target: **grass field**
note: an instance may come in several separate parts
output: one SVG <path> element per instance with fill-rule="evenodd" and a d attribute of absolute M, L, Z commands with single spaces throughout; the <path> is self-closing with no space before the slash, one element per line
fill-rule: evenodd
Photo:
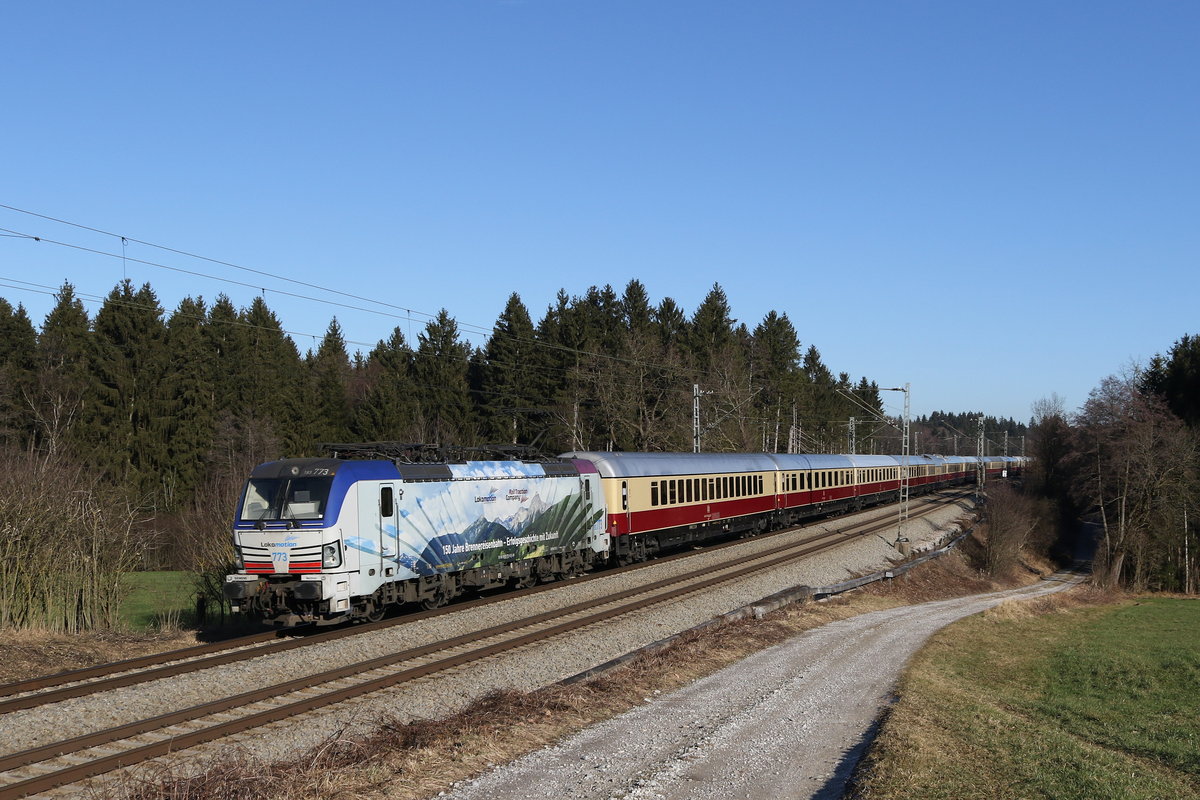
<path fill-rule="evenodd" d="M 165 627 L 174 628 L 192 623 L 195 615 L 194 583 L 195 573 L 180 571 L 149 571 L 128 573 L 123 577 L 131 590 L 122 605 L 121 618 L 129 628 L 139 631 L 147 631 Z"/>
<path fill-rule="evenodd" d="M 864 798 L 1146 798 L 1200 798 L 1200 600 L 1145 598 L 1112 606 L 1055 610 L 1035 615 L 1015 606 L 963 621 L 938 634 L 914 660 L 864 770 L 856 796 Z"/>

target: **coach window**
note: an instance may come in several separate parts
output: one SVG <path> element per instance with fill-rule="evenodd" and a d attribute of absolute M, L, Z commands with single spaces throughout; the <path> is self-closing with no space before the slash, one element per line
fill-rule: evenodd
<path fill-rule="evenodd" d="M 652 481 L 650 484 L 651 506 L 656 506 L 659 504 L 658 485 L 658 481 Z"/>
<path fill-rule="evenodd" d="M 684 479 L 684 494 L 685 502 L 693 502 L 693 484 L 691 479 Z"/>
<path fill-rule="evenodd" d="M 628 486 L 627 481 L 622 481 L 621 486 L 621 492 L 622 510 L 628 510 Z"/>
<path fill-rule="evenodd" d="M 677 495 L 676 483 L 673 479 L 667 482 L 669 491 L 668 504 L 675 504 Z"/>

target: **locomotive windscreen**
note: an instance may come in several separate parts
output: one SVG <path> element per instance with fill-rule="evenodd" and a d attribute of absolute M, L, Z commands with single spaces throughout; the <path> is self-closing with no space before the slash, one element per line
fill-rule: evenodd
<path fill-rule="evenodd" d="M 242 521 L 299 520 L 319 519 L 323 518 L 333 480 L 333 477 L 300 477 L 296 478 L 252 478 L 248 483 L 240 516 Z"/>

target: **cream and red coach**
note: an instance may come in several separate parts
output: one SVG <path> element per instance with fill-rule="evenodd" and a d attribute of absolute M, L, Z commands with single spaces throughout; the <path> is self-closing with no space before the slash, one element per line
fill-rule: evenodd
<path fill-rule="evenodd" d="M 902 456 L 839 455 L 636 453 L 590 451 L 563 454 L 582 471 L 598 472 L 607 511 L 605 530 L 613 537 L 612 550 L 620 562 L 631 562 L 653 556 L 656 552 L 730 533 L 751 533 L 786 526 L 807 517 L 897 500 L 900 491 Z M 976 466 L 969 460 L 934 456 L 908 456 L 909 486 L 914 494 L 975 479 Z"/>

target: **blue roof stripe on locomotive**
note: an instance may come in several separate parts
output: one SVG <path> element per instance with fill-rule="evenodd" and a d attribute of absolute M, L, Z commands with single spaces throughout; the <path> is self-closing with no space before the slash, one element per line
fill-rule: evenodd
<path fill-rule="evenodd" d="M 333 482 L 324 518 L 324 525 L 330 526 L 336 523 L 344 501 L 351 485 L 356 482 L 370 480 L 400 482 L 400 474 L 395 464 L 389 461 L 363 460 L 365 461 L 347 461 L 339 467 Z"/>

